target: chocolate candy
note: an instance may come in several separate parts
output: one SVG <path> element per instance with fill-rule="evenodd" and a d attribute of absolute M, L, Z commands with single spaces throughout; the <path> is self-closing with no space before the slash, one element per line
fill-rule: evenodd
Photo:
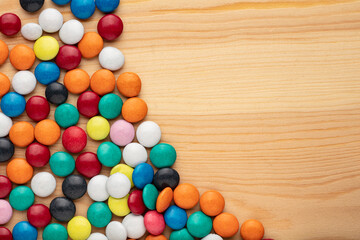
<path fill-rule="evenodd" d="M 141 215 L 136 215 L 132 213 L 131 213 L 124 218 L 122 222 L 127 231 L 128 238 L 137 239 L 139 239 L 145 234 L 146 230 L 144 222 L 144 217 Z"/>
<path fill-rule="evenodd" d="M 160 235 L 164 231 L 166 226 L 165 221 L 163 215 L 159 213 L 156 211 L 150 211 L 146 213 L 144 217 L 144 221 L 146 229 L 150 234 L 155 235 Z"/>
<path fill-rule="evenodd" d="M 38 173 L 32 178 L 31 183 L 31 188 L 35 195 L 39 196 L 40 197 L 47 197 L 49 196 L 55 191 L 56 187 L 56 181 L 55 177 L 51 174 L 47 172 L 42 172 Z"/>
<path fill-rule="evenodd" d="M 57 65 L 61 68 L 70 71 L 68 70 L 72 70 L 78 67 L 81 61 L 82 56 L 80 51 L 77 47 L 69 45 L 65 45 L 61 47 L 60 48 L 55 60 Z"/>
<path fill-rule="evenodd" d="M 12 233 L 14 240 L 20 240 L 24 239 L 24 236 L 26 236 L 26 239 L 29 240 L 37 240 L 38 233 L 36 228 L 26 221 L 24 221 L 17 223 L 14 227 Z"/>
<path fill-rule="evenodd" d="M 146 163 L 141 163 L 134 169 L 133 176 L 132 175 L 134 184 L 138 189 L 143 189 L 146 185 L 151 183 L 153 181 L 154 175 L 154 171 L 151 165 L 150 165 Z"/>
<path fill-rule="evenodd" d="M 96 154 L 89 152 L 84 152 L 77 157 L 76 162 L 76 169 L 79 173 L 85 177 L 90 178 L 91 178 L 99 174 L 101 170 L 102 166 L 97 157 Z"/>
<path fill-rule="evenodd" d="M 80 175 L 68 175 L 63 182 L 62 186 L 62 190 L 65 196 L 73 200 L 81 198 L 86 192 L 87 190 L 87 184 L 84 178 Z"/>
<path fill-rule="evenodd" d="M 28 12 L 35 12 L 42 8 L 43 4 L 44 4 L 44 0 L 20 0 L 20 4 L 23 9 Z"/>
<path fill-rule="evenodd" d="M 7 138 L 0 138 L 0 162 L 4 162 L 10 160 L 14 154 L 14 144 Z"/>
<path fill-rule="evenodd" d="M 164 188 L 169 187 L 173 189 L 173 190 L 178 186 L 180 179 L 180 177 L 177 171 L 171 168 L 163 168 L 159 170 L 155 174 L 153 182 L 156 187 L 159 191 L 162 191 Z"/>
<path fill-rule="evenodd" d="M 49 208 L 42 204 L 34 204 L 36 205 L 32 205 L 27 211 L 27 217 L 30 224 L 38 228 L 41 228 L 46 226 L 50 223 L 51 219 L 51 215 L 49 209 Z"/>
<path fill-rule="evenodd" d="M 96 116 L 99 112 L 98 107 L 100 99 L 100 97 L 95 93 L 90 91 L 86 91 L 80 95 L 77 101 L 77 107 L 81 115 L 82 115 L 89 118 Z"/>
<path fill-rule="evenodd" d="M 8 177 L 4 176 L 5 175 L 0 175 L 0 198 L 6 198 L 10 193 L 12 189 L 12 184 Z"/>
<path fill-rule="evenodd" d="M 112 214 L 107 204 L 106 204 L 102 202 L 95 202 L 89 206 L 87 213 L 87 217 L 90 223 L 94 226 L 100 228 L 104 227 L 109 224 L 110 220 L 111 222 Z"/>
<path fill-rule="evenodd" d="M 26 152 L 26 159 L 31 166 L 36 167 L 42 167 L 46 165 L 49 161 L 50 157 L 50 151 L 48 147 L 36 142 L 34 142 L 27 147 Z"/>
<path fill-rule="evenodd" d="M 5 240 L 13 240 L 12 234 L 9 229 L 8 229 L 4 227 L 0 227 L 0 239 Z"/>
<path fill-rule="evenodd" d="M 54 83 L 49 84 L 46 88 L 45 94 L 47 99 L 49 102 L 54 104 L 57 105 L 63 104 L 67 100 L 68 96 L 68 92 L 66 88 L 63 84 L 56 82 L 52 82 Z"/>
<path fill-rule="evenodd" d="M 50 110 L 50 106 L 48 102 L 44 97 L 40 96 L 33 96 L 27 101 L 26 106 L 26 112 L 29 117 L 33 120 L 36 121 L 40 121 L 45 119 L 48 117 Z"/>
<path fill-rule="evenodd" d="M 96 6 L 95 5 L 95 1 L 93 0 L 72 0 L 71 3 L 71 10 L 74 15 L 75 16 L 80 19 L 87 19 L 91 17 L 94 14 Z"/>
<path fill-rule="evenodd" d="M 13 92 L 9 92 L 2 97 L 0 105 L 1 105 L 1 109 L 4 114 L 9 117 L 16 117 L 21 115 L 25 110 L 26 102 L 25 98 L 21 95 L 17 93 Z"/>
<path fill-rule="evenodd" d="M 57 221 L 67 222 L 73 218 L 74 216 L 76 211 L 76 207 L 72 200 L 69 199 L 64 197 L 56 197 L 58 198 L 53 199 L 50 205 L 50 212 L 53 218 L 54 217 Z"/>
<path fill-rule="evenodd" d="M 123 30 L 123 23 L 121 19 L 117 15 L 111 14 L 107 14 L 99 20 L 97 27 L 98 32 L 100 36 L 107 40 L 111 41 L 114 40 L 120 36 Z"/>
<path fill-rule="evenodd" d="M 65 130 L 62 136 L 62 143 L 65 149 L 71 153 L 78 153 L 80 152 L 86 147 L 87 143 L 87 136 L 84 130 L 83 131 L 80 127 L 74 126 L 72 126 Z"/>
<path fill-rule="evenodd" d="M 8 36 L 12 36 L 18 33 L 21 29 L 21 21 L 19 17 L 15 14 L 11 13 L 6 13 L 1 16 L 0 17 L 0 28 L 2 33 Z"/>

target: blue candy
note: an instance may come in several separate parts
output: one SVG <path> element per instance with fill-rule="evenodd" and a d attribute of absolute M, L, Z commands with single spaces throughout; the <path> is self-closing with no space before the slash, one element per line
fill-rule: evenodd
<path fill-rule="evenodd" d="M 109 13 L 112 12 L 119 6 L 120 0 L 95 0 L 96 7 L 101 11 L 105 13 Z"/>
<path fill-rule="evenodd" d="M 137 166 L 136 167 L 133 172 L 132 179 L 135 186 L 139 189 L 143 189 L 145 186 L 146 185 L 152 183 L 154 175 L 154 171 L 151 165 L 150 165 L 146 163 L 142 163 Z"/>
<path fill-rule="evenodd" d="M 71 0 L 52 0 L 55 4 L 60 5 L 64 5 L 68 4 Z"/>
<path fill-rule="evenodd" d="M 3 113 L 9 117 L 16 117 L 22 114 L 25 110 L 26 105 L 26 101 L 24 97 L 21 95 L 17 93 L 13 92 L 10 92 L 3 96 L 3 98 L 1 100 L 1 109 Z"/>
<path fill-rule="evenodd" d="M 13 238 L 15 240 L 37 240 L 38 233 L 36 228 L 32 226 L 29 222 L 25 221 L 24 221 L 17 223 L 14 227 L 12 232 Z"/>
<path fill-rule="evenodd" d="M 94 0 L 72 0 L 71 3 L 71 10 L 75 17 L 79 18 L 80 19 L 87 19 L 91 17 L 94 13 L 96 8 Z"/>
<path fill-rule="evenodd" d="M 58 80 L 60 76 L 60 69 L 55 63 L 51 62 L 40 62 L 42 63 L 38 64 L 36 68 L 34 73 L 37 80 L 42 84 L 47 85 L 54 82 Z"/>
<path fill-rule="evenodd" d="M 187 222 L 187 214 L 185 210 L 174 205 L 172 206 L 170 206 L 166 211 L 164 215 L 165 222 L 168 226 L 174 230 L 179 230 L 185 227 L 185 226 Z"/>

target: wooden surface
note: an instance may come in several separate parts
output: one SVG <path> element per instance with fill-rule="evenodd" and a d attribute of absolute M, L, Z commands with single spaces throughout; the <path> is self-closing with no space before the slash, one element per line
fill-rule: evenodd
<path fill-rule="evenodd" d="M 123 0 L 117 12 L 124 20 L 125 30 L 120 40 L 106 45 L 115 45 L 124 52 L 126 59 L 125 68 L 115 73 L 116 77 L 123 71 L 133 71 L 139 73 L 143 81 L 141 96 L 149 105 L 148 120 L 156 121 L 163 130 L 163 141 L 173 144 L 177 148 L 178 158 L 175 167 L 181 175 L 181 181 L 195 184 L 201 192 L 210 189 L 220 190 L 226 198 L 226 211 L 234 213 L 241 223 L 249 218 L 256 218 L 263 222 L 266 229 L 266 237 L 278 240 L 309 239 L 319 240 L 342 239 L 347 240 L 360 238 L 360 44 L 360 1 L 332 0 L 264 0 L 260 1 L 220 0 L 173 1 L 163 0 Z M 19 6 L 18 1 L 0 0 L 1 13 L 12 11 L 22 16 L 23 23 L 36 22 L 38 14 L 27 14 Z M 84 215 L 91 202 L 87 196 L 77 202 L 77 215 Z M 98 60 L 82 61 L 81 67 L 91 74 L 99 68 Z M 90 20 L 85 22 L 86 31 L 95 30 L 97 21 L 102 15 L 98 11 Z M 17 221 L 26 219 L 26 212 L 16 212 L 8 227 L 12 228 Z M 13 38 L 1 37 L 11 47 L 24 41 L 20 35 Z M 14 72 L 8 61 L 0 70 L 12 77 Z M 73 18 L 68 6 L 60 7 L 66 20 Z M 94 152 L 99 143 L 90 141 L 86 150 Z M 52 153 L 63 149 L 60 141 L 51 148 Z M 61 180 L 58 180 L 57 193 L 50 198 L 61 195 Z M 38 86 L 35 94 L 44 95 L 44 86 Z M 17 149 L 16 157 L 24 157 L 24 150 Z M 37 198 L 35 202 L 48 204 L 50 200 Z M 6 164 L 0 164 L 0 174 L 4 174 Z M 76 96 L 72 95 L 68 102 L 76 104 Z M 79 125 L 84 128 L 87 120 L 82 118 Z M 47 0 L 45 7 L 55 6 Z M 110 170 L 103 168 L 103 173 L 107 174 Z M 36 171 L 49 171 L 48 167 Z M 52 105 L 51 119 L 55 109 Z M 21 120 L 29 120 L 22 115 Z M 239 234 L 232 239 L 240 239 Z"/>

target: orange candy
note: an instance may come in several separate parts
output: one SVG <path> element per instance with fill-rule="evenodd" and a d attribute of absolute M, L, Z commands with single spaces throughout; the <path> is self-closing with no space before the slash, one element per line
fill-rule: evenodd
<path fill-rule="evenodd" d="M 173 192 L 171 188 L 170 187 L 166 187 L 168 188 L 163 189 L 158 196 L 156 204 L 156 210 L 160 213 L 161 213 L 167 210 L 167 209 L 170 205 L 173 199 Z"/>
<path fill-rule="evenodd" d="M 4 64 L 4 63 L 8 57 L 9 53 L 9 50 L 7 45 L 4 41 L 0 40 L 0 65 Z"/>
<path fill-rule="evenodd" d="M 122 114 L 124 119 L 129 122 L 134 123 L 138 122 L 142 120 L 146 117 L 148 109 L 145 101 L 137 97 L 133 97 L 135 98 L 130 98 L 126 100 L 122 108 Z"/>
<path fill-rule="evenodd" d="M 174 191 L 174 198 L 175 204 L 181 208 L 186 209 L 190 209 L 196 206 L 196 205 L 199 201 L 200 196 L 199 192 L 195 186 L 191 184 L 185 183 L 177 186 Z"/>
<path fill-rule="evenodd" d="M 1 97 L 6 94 L 9 90 L 11 85 L 11 83 L 9 79 L 5 74 L 1 73 L 0 74 L 0 97 Z"/>
<path fill-rule="evenodd" d="M 114 91 L 116 82 L 114 74 L 109 70 L 105 69 L 102 69 L 97 71 L 92 75 L 90 85 L 91 89 L 96 93 L 101 96 Z"/>
<path fill-rule="evenodd" d="M 64 84 L 68 91 L 74 94 L 79 94 L 85 91 L 89 88 L 90 84 L 90 78 L 89 74 L 85 71 L 81 69 L 75 69 L 68 72 L 67 72 L 64 78 Z"/>
<path fill-rule="evenodd" d="M 236 217 L 233 215 L 229 213 L 222 213 L 216 217 L 215 218 L 213 222 L 213 227 L 216 233 L 222 237 L 225 238 L 229 238 L 233 236 L 238 232 L 239 228 L 239 223 Z"/>
<path fill-rule="evenodd" d="M 264 234 L 264 228 L 262 224 L 262 223 L 257 220 L 253 219 L 252 219 L 245 221 L 242 225 L 240 231 L 241 236 L 243 239 L 244 240 L 260 240 L 263 238 Z"/>
<path fill-rule="evenodd" d="M 35 54 L 33 50 L 29 47 L 23 44 L 19 44 L 14 47 L 10 52 L 10 61 L 13 66 L 18 70 L 25 70 L 30 69 L 33 65 L 35 61 Z"/>
<path fill-rule="evenodd" d="M 212 190 L 204 192 L 200 198 L 200 205 L 202 212 L 209 216 L 216 216 L 220 214 L 223 210 L 225 206 L 225 202 L 224 198 L 219 192 Z"/>
<path fill-rule="evenodd" d="M 139 76 L 135 73 L 131 72 L 125 72 L 120 75 L 117 80 L 117 87 L 119 91 L 123 96 L 128 97 L 135 97 L 138 95 L 139 95 L 141 88 L 141 80 Z"/>
<path fill-rule="evenodd" d="M 21 121 L 16 123 L 11 127 L 9 134 L 9 137 L 13 144 L 19 147 L 25 147 L 32 143 L 34 140 L 34 128 L 29 122 Z"/>
<path fill-rule="evenodd" d="M 87 32 L 89 33 L 85 33 L 81 41 L 78 43 L 78 47 L 81 53 L 84 58 L 92 58 L 96 56 L 100 53 L 103 48 L 103 45 L 104 43 L 102 38 L 98 33 L 94 32 Z"/>
<path fill-rule="evenodd" d="M 40 121 L 35 127 L 35 137 L 38 142 L 44 145 L 52 145 L 56 143 L 60 137 L 61 132 L 60 128 L 56 122 L 52 120 L 48 119 L 47 119 Z"/>
<path fill-rule="evenodd" d="M 23 184 L 27 182 L 32 178 L 33 174 L 33 169 L 31 165 L 24 159 L 20 158 L 15 158 L 8 163 L 6 170 L 8 178 L 14 183 L 19 184 Z"/>
<path fill-rule="evenodd" d="M 169 240 L 163 235 L 154 236 L 152 235 L 148 235 L 145 240 Z"/>

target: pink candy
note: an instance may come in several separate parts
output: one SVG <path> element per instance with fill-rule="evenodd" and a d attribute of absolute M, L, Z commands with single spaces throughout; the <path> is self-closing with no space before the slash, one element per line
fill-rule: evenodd
<path fill-rule="evenodd" d="M 135 131 L 133 125 L 130 123 L 124 120 L 118 120 L 111 126 L 110 133 L 110 137 L 112 142 L 119 146 L 125 146 L 130 143 L 134 139 L 135 135 Z"/>
<path fill-rule="evenodd" d="M 156 236 L 161 234 L 165 230 L 166 224 L 165 226 L 165 221 L 163 215 L 154 210 L 152 211 L 150 211 L 145 214 L 144 219 L 145 227 L 149 233 Z"/>
<path fill-rule="evenodd" d="M 12 212 L 12 208 L 8 201 L 0 199 L 0 225 L 5 224 L 11 219 L 13 211 Z"/>

